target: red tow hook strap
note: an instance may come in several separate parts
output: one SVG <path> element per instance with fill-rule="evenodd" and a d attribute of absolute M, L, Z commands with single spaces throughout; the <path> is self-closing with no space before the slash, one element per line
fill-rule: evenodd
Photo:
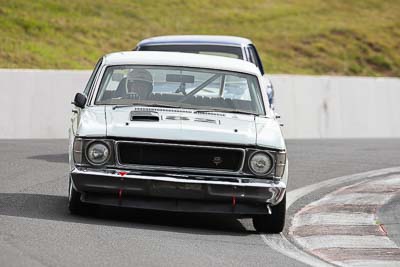
<path fill-rule="evenodd" d="M 236 205 L 236 198 L 234 195 L 232 198 L 232 207 L 234 208 Z"/>
<path fill-rule="evenodd" d="M 120 204 L 122 200 L 122 196 L 123 190 L 121 187 L 118 191 L 118 197 Z M 121 182 L 125 181 L 124 180 L 123 176 L 124 176 L 129 173 L 122 171 L 121 171 L 117 173 L 121 176 Z"/>

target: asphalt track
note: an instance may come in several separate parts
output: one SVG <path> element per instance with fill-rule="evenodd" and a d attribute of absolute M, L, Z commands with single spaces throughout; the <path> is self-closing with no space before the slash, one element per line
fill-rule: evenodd
<path fill-rule="evenodd" d="M 165 213 L 141 212 L 124 209 L 93 208 L 88 216 L 71 216 L 67 210 L 67 140 L 1 140 L 0 145 L 0 266 L 90 266 L 97 265 L 130 266 L 235 266 L 243 265 L 252 266 L 305 266 L 304 264 L 277 252 L 266 245 L 263 239 L 254 230 L 249 220 L 236 220 L 228 217 Z M 291 140 L 287 141 L 290 164 L 290 174 L 289 191 L 336 177 L 383 168 L 400 166 L 400 139 L 362 140 Z M 309 202 L 314 196 L 300 198 L 289 210 L 289 219 L 295 210 Z"/>

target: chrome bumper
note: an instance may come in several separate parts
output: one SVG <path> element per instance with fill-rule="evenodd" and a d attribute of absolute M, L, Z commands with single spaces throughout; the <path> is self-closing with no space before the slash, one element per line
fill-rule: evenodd
<path fill-rule="evenodd" d="M 282 182 L 267 180 L 243 179 L 236 177 L 230 179 L 196 179 L 199 175 L 192 176 L 188 175 L 153 173 L 140 173 L 127 170 L 98 170 L 74 169 L 71 173 L 72 183 L 75 189 L 82 193 L 81 201 L 88 203 L 148 209 L 189 212 L 224 213 L 247 215 L 268 213 L 268 205 L 277 205 L 282 199 L 286 190 L 286 185 Z"/>

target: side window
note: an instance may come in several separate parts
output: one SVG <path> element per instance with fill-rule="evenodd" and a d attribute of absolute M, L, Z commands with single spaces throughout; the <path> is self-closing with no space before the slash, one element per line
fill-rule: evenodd
<path fill-rule="evenodd" d="M 250 44 L 248 48 L 247 47 L 250 58 L 250 61 L 256 65 L 260 70 L 261 74 L 264 75 L 264 72 L 262 64 L 259 56 L 254 46 L 255 45 Z"/>
<path fill-rule="evenodd" d="M 95 67 L 87 83 L 83 93 L 83 95 L 84 93 L 87 97 L 89 92 L 94 79 L 101 64 L 103 60 L 103 58 L 99 59 L 95 66 Z"/>

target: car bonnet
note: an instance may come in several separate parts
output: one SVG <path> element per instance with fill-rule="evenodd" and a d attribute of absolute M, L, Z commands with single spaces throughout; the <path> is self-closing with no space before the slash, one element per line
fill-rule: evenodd
<path fill-rule="evenodd" d="M 254 145 L 256 142 L 256 128 L 254 119 L 254 115 L 249 115 L 222 113 L 218 112 L 202 113 L 197 114 L 190 110 L 180 109 L 157 108 L 145 107 L 127 107 L 115 109 L 111 107 L 106 107 L 106 112 L 107 136 L 112 137 L 143 139 L 153 139 L 204 142 L 246 145 Z M 134 113 L 142 111 L 141 115 L 135 117 Z"/>

